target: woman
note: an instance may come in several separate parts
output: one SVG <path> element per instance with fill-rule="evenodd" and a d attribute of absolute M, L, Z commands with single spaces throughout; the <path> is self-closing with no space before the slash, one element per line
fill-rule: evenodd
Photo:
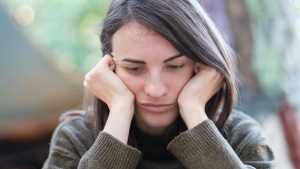
<path fill-rule="evenodd" d="M 274 158 L 272 152 L 266 143 L 260 127 L 253 119 L 238 111 L 232 110 L 237 96 L 234 72 L 234 58 L 230 49 L 221 37 L 210 19 L 196 0 L 113 0 L 103 24 L 101 35 L 102 50 L 105 55 L 98 65 L 85 76 L 84 86 L 89 92 L 85 98 L 86 107 L 84 115 L 63 122 L 53 134 L 49 156 L 43 168 L 114 168 L 118 169 L 145 168 L 207 168 L 211 169 L 226 168 L 274 168 Z"/>

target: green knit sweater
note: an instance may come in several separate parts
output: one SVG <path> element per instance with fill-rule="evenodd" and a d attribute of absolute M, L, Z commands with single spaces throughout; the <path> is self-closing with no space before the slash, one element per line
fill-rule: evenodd
<path fill-rule="evenodd" d="M 179 169 L 183 168 L 192 169 L 266 169 L 275 168 L 275 162 L 273 154 L 266 142 L 261 128 L 257 122 L 248 116 L 238 111 L 233 111 L 223 128 L 219 131 L 211 120 L 207 120 L 192 129 L 180 133 L 175 137 L 154 137 L 143 134 L 136 130 L 136 134 L 137 148 L 126 145 L 107 133 L 101 131 L 98 136 L 94 136 L 90 121 L 85 116 L 81 117 L 77 117 L 60 124 L 56 129 L 52 137 L 49 156 L 45 163 L 43 168 L 64 168 L 69 169 L 74 168 L 91 169 L 133 169 L 137 168 L 142 169 Z"/>

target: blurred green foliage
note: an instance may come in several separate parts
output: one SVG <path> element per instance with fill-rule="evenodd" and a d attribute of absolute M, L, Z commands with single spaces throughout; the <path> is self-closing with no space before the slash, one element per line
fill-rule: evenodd
<path fill-rule="evenodd" d="M 11 0 L 6 2 L 7 5 L 13 16 L 14 13 L 20 5 L 25 4 L 31 6 L 35 13 L 35 17 L 34 22 L 30 25 L 24 26 L 24 30 L 29 38 L 33 41 L 33 43 L 39 47 L 44 51 L 48 52 L 51 60 L 55 63 L 60 70 L 69 73 L 77 73 L 84 74 L 94 66 L 96 65 L 102 56 L 100 48 L 100 44 L 98 36 L 100 31 L 100 23 L 107 11 L 110 1 L 111 0 L 52 0 L 48 1 L 34 0 Z"/>
<path fill-rule="evenodd" d="M 296 12 L 300 1 L 294 1 L 294 3 L 286 1 L 276 0 L 245 0 L 247 5 L 252 24 L 252 30 L 254 45 L 254 56 L 252 65 L 261 86 L 266 93 L 273 96 L 283 96 L 285 89 L 284 83 L 287 73 L 286 69 L 292 68 L 290 67 L 292 66 L 286 63 L 288 59 L 293 59 L 288 47 L 293 45 L 297 41 L 299 41 L 299 37 L 297 37 L 297 30 L 299 34 L 299 28 L 294 24 L 299 21 L 299 13 Z M 293 55 L 298 55 L 299 53 L 293 53 Z"/>
<path fill-rule="evenodd" d="M 275 0 L 246 0 L 247 5 L 251 19 L 252 33 L 254 44 L 253 55 L 253 69 L 264 92 L 273 97 L 278 95 L 284 101 L 288 101 L 295 109 L 300 116 L 300 67 L 299 69 L 300 61 L 300 53 L 299 49 L 300 39 L 300 0 L 291 0 L 287 1 Z"/>

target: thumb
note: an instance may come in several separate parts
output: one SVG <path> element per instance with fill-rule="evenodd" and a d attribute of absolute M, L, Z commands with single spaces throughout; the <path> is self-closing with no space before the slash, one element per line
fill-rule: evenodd
<path fill-rule="evenodd" d="M 112 71 L 114 71 L 116 66 L 115 67 L 115 63 L 111 55 L 108 54 L 104 56 L 102 60 L 103 63 L 107 66 L 108 66 L 108 68 Z"/>
<path fill-rule="evenodd" d="M 200 68 L 203 66 L 198 62 L 196 62 L 194 66 L 194 73 L 196 74 L 200 72 Z"/>

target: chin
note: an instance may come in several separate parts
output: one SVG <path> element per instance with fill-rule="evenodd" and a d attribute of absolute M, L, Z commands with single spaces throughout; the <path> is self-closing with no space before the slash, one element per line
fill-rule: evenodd
<path fill-rule="evenodd" d="M 174 111 L 172 112 L 166 112 L 158 113 L 148 112 L 136 113 L 135 118 L 137 123 L 140 127 L 144 127 L 150 129 L 166 129 L 172 125 L 177 118 L 179 114 L 177 113 L 173 113 Z"/>
<path fill-rule="evenodd" d="M 165 118 L 160 118 L 146 119 L 145 121 L 146 125 L 150 126 L 148 127 L 158 128 L 162 128 L 169 127 L 176 119 L 176 117 L 168 118 L 167 118 L 163 117 Z"/>

